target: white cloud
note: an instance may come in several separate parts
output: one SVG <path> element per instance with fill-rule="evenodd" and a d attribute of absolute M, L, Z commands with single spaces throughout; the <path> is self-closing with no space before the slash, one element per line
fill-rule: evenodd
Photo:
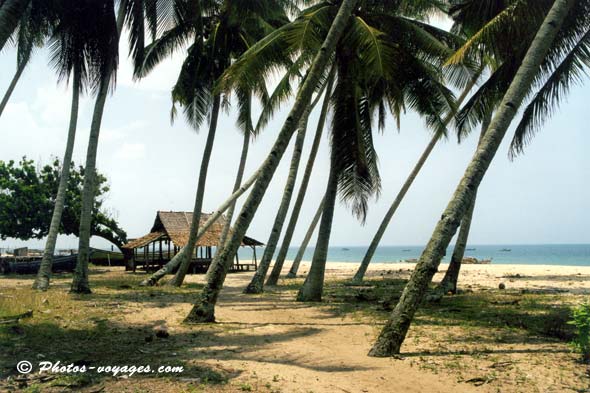
<path fill-rule="evenodd" d="M 146 154 L 146 146 L 141 143 L 124 143 L 118 150 L 115 155 L 116 158 L 123 160 L 138 160 L 144 158 Z"/>
<path fill-rule="evenodd" d="M 138 121 L 133 121 L 126 125 L 120 127 L 110 128 L 103 128 L 101 131 L 101 143 L 107 144 L 108 143 L 117 142 L 126 139 L 129 135 L 135 131 L 144 129 L 147 125 L 146 122 L 137 120 Z"/>

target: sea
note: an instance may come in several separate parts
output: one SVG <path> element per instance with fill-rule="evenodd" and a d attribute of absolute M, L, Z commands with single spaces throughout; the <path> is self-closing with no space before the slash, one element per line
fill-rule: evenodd
<path fill-rule="evenodd" d="M 479 259 L 491 259 L 491 264 L 557 265 L 566 266 L 590 266 L 590 244 L 551 244 L 529 245 L 468 245 L 464 257 L 473 257 Z M 425 246 L 379 246 L 371 262 L 392 263 L 397 263 L 419 258 Z M 328 249 L 328 262 L 360 263 L 367 249 L 366 246 L 335 246 Z M 304 255 L 303 261 L 309 261 L 313 258 L 314 247 L 308 247 Z M 249 248 L 244 247 L 239 254 L 240 258 L 251 258 L 252 254 Z M 294 259 L 298 251 L 298 247 L 291 247 L 287 256 L 288 261 Z M 450 246 L 442 263 L 448 263 L 453 251 L 453 246 Z M 264 248 L 257 248 L 257 255 L 259 261 L 263 254 Z"/>

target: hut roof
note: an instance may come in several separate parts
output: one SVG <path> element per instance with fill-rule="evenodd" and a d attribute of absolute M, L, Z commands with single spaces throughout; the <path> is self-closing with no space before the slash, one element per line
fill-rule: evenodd
<path fill-rule="evenodd" d="M 126 244 L 124 248 L 135 248 L 142 247 L 163 237 L 168 237 L 177 247 L 184 247 L 188 241 L 192 216 L 192 212 L 157 211 L 157 215 L 150 233 L 140 238 L 134 240 Z M 225 216 L 221 216 L 209 228 L 201 238 L 197 242 L 197 246 L 206 246 L 213 247 L 217 246 L 221 233 L 226 222 Z M 250 246 L 261 246 L 264 244 L 245 235 L 241 245 Z M 201 213 L 200 220 L 200 225 L 204 225 L 211 215 L 206 213 Z"/>

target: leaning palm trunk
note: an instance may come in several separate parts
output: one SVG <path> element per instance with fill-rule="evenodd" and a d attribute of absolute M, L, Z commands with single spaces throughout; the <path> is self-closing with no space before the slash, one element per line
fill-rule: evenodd
<path fill-rule="evenodd" d="M 229 267 L 251 222 L 286 149 L 292 136 L 311 101 L 311 98 L 322 72 L 326 67 L 344 30 L 356 1 L 352 0 L 343 0 L 338 12 L 320 49 L 316 55 L 306 79 L 299 91 L 294 104 L 280 132 L 270 153 L 265 161 L 263 169 L 257 182 L 244 205 L 233 228 L 233 233 L 224 246 L 222 251 L 217 253 L 212 263 L 215 264 L 200 297 L 187 317 L 186 322 L 210 322 L 215 320 L 215 306 Z"/>
<path fill-rule="evenodd" d="M 237 172 L 233 190 L 234 194 L 239 189 L 242 182 L 244 172 L 248 154 L 250 140 L 251 136 L 250 132 L 245 132 L 243 138 L 243 143 L 239 166 Z M 226 222 L 222 231 L 219 242 L 220 245 L 223 245 L 227 239 L 227 235 L 228 235 L 235 208 L 236 202 L 235 200 L 230 206 L 227 213 L 226 218 Z"/>
<path fill-rule="evenodd" d="M 182 255 L 182 261 L 176 274 L 170 281 L 168 285 L 179 287 L 181 286 L 187 273 L 191 263 L 193 254 L 197 240 L 197 233 L 200 222 L 201 212 L 204 196 L 207 174 L 216 131 L 220 107 L 220 95 L 215 95 L 212 108 L 209 130 L 202 159 L 201 164 L 197 189 L 196 193 L 189 238 Z"/>
<path fill-rule="evenodd" d="M 65 153 L 64 155 L 56 199 L 50 226 L 42 259 L 36 279 L 33 285 L 33 289 L 38 289 L 44 291 L 48 289 L 52 268 L 53 257 L 55 250 L 56 242 L 61 223 L 62 214 L 64 207 L 70 171 L 77 126 L 79 102 L 80 84 L 80 71 L 76 66 L 73 76 L 71 113 Z"/>
<path fill-rule="evenodd" d="M 251 281 L 244 291 L 247 294 L 255 294 L 262 293 L 264 281 L 274 254 L 289 207 L 296 180 L 307 127 L 307 123 L 310 111 L 308 109 L 301 122 L 299 131 L 298 131 L 291 161 L 289 173 L 285 186 L 281 202 L 268 240 L 260 263 Z"/>
<path fill-rule="evenodd" d="M 286 276 L 288 278 L 296 278 L 299 267 L 305 252 L 313 234 L 318 223 L 322 215 L 324 207 L 325 196 L 320 203 L 316 212 L 308 229 L 296 256 L 294 259 L 290 270 Z"/>
<path fill-rule="evenodd" d="M 327 84 L 324 84 L 314 101 L 306 111 L 302 118 L 299 131 L 297 135 L 288 178 L 285 187 L 281 203 L 277 214 L 259 266 L 250 283 L 243 293 L 256 294 L 263 292 L 264 281 L 278 243 L 280 236 L 288 211 L 298 172 L 301 155 L 305 137 L 307 131 L 309 116 L 319 101 Z M 333 78 L 332 75 L 335 71 L 333 67 L 330 77 L 330 85 Z M 307 182 L 304 177 L 303 182 Z M 329 91 L 326 96 L 329 97 Z"/>
<path fill-rule="evenodd" d="M 492 161 L 510 125 L 532 84 L 535 76 L 554 39 L 575 0 L 556 0 L 539 29 L 525 57 L 503 99 L 501 104 L 454 194 L 436 227 L 408 283 L 403 291 L 400 299 L 370 352 L 370 356 L 390 356 L 399 352 L 417 308 L 423 299 L 433 276 L 436 272 L 447 247 L 473 199 L 476 191 Z"/>
<path fill-rule="evenodd" d="M 333 73 L 327 83 L 326 93 L 322 107 L 310 153 L 306 167 L 299 190 L 284 237 L 272 270 L 267 280 L 266 285 L 276 285 L 278 281 L 297 223 L 304 200 L 311 175 L 321 140 L 329 106 L 334 78 Z"/>
<path fill-rule="evenodd" d="M 477 195 L 477 189 L 474 194 L 473 199 L 469 206 L 465 215 L 461 221 L 459 232 L 449 266 L 442 280 L 429 300 L 439 300 L 445 294 L 449 292 L 455 294 L 457 290 L 457 284 L 462 262 L 466 248 L 475 207 Z M 478 147 L 489 126 L 491 119 L 491 114 L 486 117 L 482 123 L 480 137 L 478 143 Z"/>
<path fill-rule="evenodd" d="M 358 283 L 362 282 L 367 269 L 382 238 L 392 218 L 408 191 L 438 142 L 443 135 L 437 132 L 430 141 L 406 180 L 383 219 L 374 237 L 371 242 L 369 247 L 352 281 L 354 283 Z M 470 82 L 463 91 L 456 104 L 458 109 L 468 94 L 475 85 L 480 76 L 483 71 L 483 65 L 474 75 Z M 454 113 L 449 113 L 443 121 L 445 127 L 453 120 Z"/>
<path fill-rule="evenodd" d="M 26 62 L 23 61 L 18 64 L 16 73 L 15 74 L 0 104 L 0 116 L 1 116 L 20 78 L 23 72 L 26 67 Z"/>
<path fill-rule="evenodd" d="M 300 289 L 297 296 L 297 301 L 321 301 L 323 289 L 325 269 L 332 226 L 333 216 L 338 188 L 338 177 L 336 172 L 334 159 L 332 159 L 331 167 L 326 192 L 323 203 L 324 207 L 322 214 L 318 235 L 318 239 L 315 248 L 311 266 L 305 281 L 303 285 Z"/>
<path fill-rule="evenodd" d="M 475 192 L 473 199 L 465 215 L 461 221 L 459 233 L 448 268 L 443 279 L 438 286 L 435 292 L 441 296 L 449 292 L 455 294 L 457 290 L 457 284 L 461 266 L 465 251 L 475 206 L 477 192 Z"/>
<path fill-rule="evenodd" d="M 97 187 L 96 163 L 100 131 L 106 100 L 109 90 L 110 81 L 115 69 L 115 65 L 109 62 L 101 78 L 97 94 L 90 130 L 85 167 L 85 173 L 82 194 L 82 204 L 80 216 L 78 256 L 70 292 L 75 293 L 91 293 L 88 281 L 88 267 L 90 247 L 92 212 L 94 205 L 94 200 Z M 122 0 L 119 5 L 119 10 L 117 18 L 117 24 L 118 38 L 120 38 L 125 18 L 125 12 L 127 5 L 127 0 Z"/>
<path fill-rule="evenodd" d="M 210 226 L 214 224 L 231 205 L 235 203 L 237 199 L 249 189 L 256 181 L 264 166 L 261 166 L 252 174 L 249 179 L 223 203 L 218 208 L 199 229 L 196 237 L 198 241 L 204 234 L 208 230 Z M 170 274 L 179 266 L 183 259 L 184 248 L 179 252 L 169 262 L 147 279 L 141 282 L 139 286 L 153 286 L 163 277 L 168 274 Z"/>

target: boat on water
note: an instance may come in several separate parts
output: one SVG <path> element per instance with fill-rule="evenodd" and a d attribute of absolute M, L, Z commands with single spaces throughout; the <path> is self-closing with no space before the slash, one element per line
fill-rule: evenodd
<path fill-rule="evenodd" d="M 464 250 L 469 251 L 474 251 L 477 249 L 475 248 L 467 248 Z"/>
<path fill-rule="evenodd" d="M 0 274 L 35 274 L 38 272 L 42 258 L 38 257 L 32 258 L 28 258 L 9 257 L 0 259 Z M 52 272 L 72 272 L 75 268 L 77 261 L 77 254 L 53 257 Z"/>
<path fill-rule="evenodd" d="M 412 250 L 410 249 L 404 249 L 401 251 L 405 252 L 409 252 Z"/>
<path fill-rule="evenodd" d="M 504 248 L 499 251 L 503 252 L 511 252 L 511 249 L 505 248 Z"/>
<path fill-rule="evenodd" d="M 348 248 L 341 248 L 342 251 L 350 251 L 350 249 Z"/>

